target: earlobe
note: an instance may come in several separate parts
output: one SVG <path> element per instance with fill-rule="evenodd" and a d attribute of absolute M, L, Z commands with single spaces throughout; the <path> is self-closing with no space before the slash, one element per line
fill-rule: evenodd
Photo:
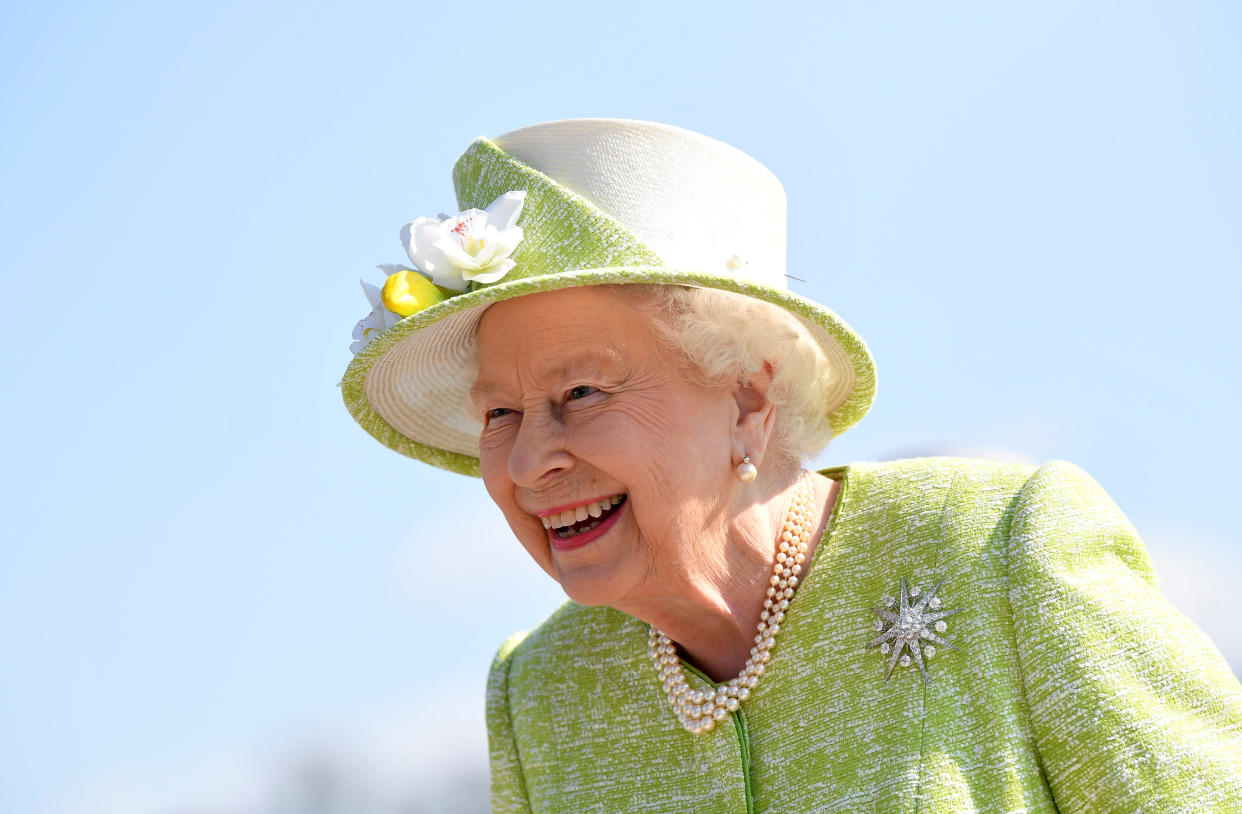
<path fill-rule="evenodd" d="M 738 460 L 745 459 L 753 467 L 761 463 L 775 423 L 775 407 L 766 397 L 767 388 L 771 381 L 772 373 L 771 365 L 765 362 L 763 369 L 753 374 L 747 382 L 739 383 L 734 393 L 737 409 L 737 418 L 734 430 L 734 445 L 738 452 Z"/>

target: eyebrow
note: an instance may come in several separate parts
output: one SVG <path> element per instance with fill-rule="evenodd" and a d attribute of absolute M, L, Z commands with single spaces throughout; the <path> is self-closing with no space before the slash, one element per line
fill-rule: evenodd
<path fill-rule="evenodd" d="M 575 354 L 554 365 L 543 368 L 536 366 L 537 379 L 557 382 L 572 378 L 585 368 L 603 373 L 620 367 L 619 353 L 611 352 L 588 351 Z M 498 382 L 477 380 L 468 393 L 475 404 L 480 404 L 482 400 L 505 392 L 506 388 Z"/>

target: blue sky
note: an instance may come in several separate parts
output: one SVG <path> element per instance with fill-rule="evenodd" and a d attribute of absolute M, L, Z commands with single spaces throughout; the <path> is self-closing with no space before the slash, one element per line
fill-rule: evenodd
<path fill-rule="evenodd" d="M 1145 538 L 1168 597 L 1206 629 L 1240 672 L 1242 637 L 1213 614 L 1242 572 L 1234 465 L 1242 447 L 1231 428 L 1241 395 L 1242 129 L 1237 95 L 1242 11 L 1234 4 L 807 4 L 355 4 L 48 3 L 8 7 L 0 34 L 0 229 L 5 257 L 2 325 L 10 374 L 0 413 L 0 504 L 6 527 L 0 598 L 0 739 L 3 811 L 154 814 L 288 810 L 288 779 L 313 758 L 331 762 L 374 810 L 476 771 L 483 758 L 482 688 L 487 662 L 508 633 L 536 624 L 563 596 L 516 546 L 478 482 L 415 464 L 381 447 L 350 420 L 335 385 L 349 360 L 349 331 L 367 309 L 357 279 L 379 280 L 375 265 L 404 260 L 396 230 L 414 217 L 455 210 L 449 168 L 472 139 L 555 118 L 610 116 L 669 122 L 728 141 L 767 164 L 786 184 L 792 288 L 835 309 L 868 341 L 877 361 L 880 388 L 872 413 L 828 448 L 819 465 L 938 452 L 1077 462 L 1107 489 Z"/>

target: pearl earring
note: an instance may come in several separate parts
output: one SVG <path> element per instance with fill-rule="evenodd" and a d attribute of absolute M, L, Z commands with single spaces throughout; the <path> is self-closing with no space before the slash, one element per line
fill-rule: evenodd
<path fill-rule="evenodd" d="M 756 466 L 750 460 L 749 456 L 744 456 L 743 461 L 735 467 L 735 476 L 737 480 L 743 483 L 748 483 L 754 481 L 758 473 Z"/>

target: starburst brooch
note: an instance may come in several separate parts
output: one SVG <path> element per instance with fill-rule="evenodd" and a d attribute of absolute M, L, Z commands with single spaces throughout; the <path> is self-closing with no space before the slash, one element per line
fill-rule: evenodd
<path fill-rule="evenodd" d="M 925 684 L 930 680 L 924 662 L 934 656 L 936 644 L 961 652 L 958 648 L 938 635 L 947 629 L 945 618 L 959 612 L 962 608 L 941 610 L 941 600 L 935 595 L 942 582 L 938 582 L 924 595 L 918 585 L 908 588 L 903 576 L 901 583 L 899 606 L 896 598 L 889 596 L 883 598 L 881 607 L 868 608 L 879 617 L 873 628 L 879 634 L 868 644 L 868 648 L 879 645 L 881 655 L 888 656 L 888 670 L 885 677 L 887 682 L 895 665 L 909 666 L 912 659 L 919 666 Z M 920 640 L 926 640 L 934 644 L 921 645 Z M 907 647 L 910 653 L 902 653 Z"/>

